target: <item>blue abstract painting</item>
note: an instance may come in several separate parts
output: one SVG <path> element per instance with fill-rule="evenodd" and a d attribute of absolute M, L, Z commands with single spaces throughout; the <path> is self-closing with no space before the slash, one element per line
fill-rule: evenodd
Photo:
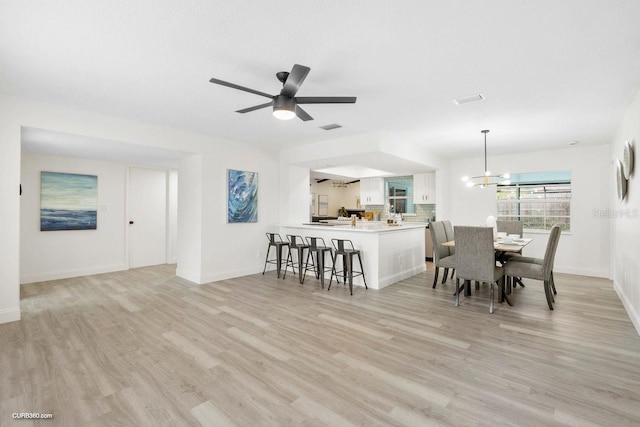
<path fill-rule="evenodd" d="M 228 170 L 228 178 L 227 219 L 228 223 L 240 223 L 257 222 L 258 218 L 258 173 L 252 172 L 233 170 Z"/>
<path fill-rule="evenodd" d="M 41 231 L 72 230 L 97 230 L 97 175 L 88 175 L 48 172 L 42 171 L 41 176 L 41 194 L 40 227 Z"/>

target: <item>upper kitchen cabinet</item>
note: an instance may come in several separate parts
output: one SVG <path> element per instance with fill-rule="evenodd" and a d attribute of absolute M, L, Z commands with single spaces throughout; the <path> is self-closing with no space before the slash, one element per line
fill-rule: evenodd
<path fill-rule="evenodd" d="M 413 204 L 436 204 L 435 173 L 426 173 L 424 174 L 417 174 L 413 175 Z"/>
<path fill-rule="evenodd" d="M 375 177 L 371 178 L 364 178 L 360 180 L 360 203 L 363 205 L 384 205 L 384 179 L 381 177 Z"/>

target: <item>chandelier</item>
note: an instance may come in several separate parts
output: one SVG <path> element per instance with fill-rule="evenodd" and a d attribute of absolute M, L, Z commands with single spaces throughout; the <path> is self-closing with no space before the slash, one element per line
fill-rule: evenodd
<path fill-rule="evenodd" d="M 483 130 L 480 132 L 484 134 L 484 175 L 469 177 L 465 175 L 462 179 L 468 187 L 478 187 L 485 188 L 490 185 L 509 185 L 510 183 L 509 179 L 510 175 L 507 173 L 499 175 L 494 175 L 487 169 L 487 141 L 486 141 L 488 130 Z"/>

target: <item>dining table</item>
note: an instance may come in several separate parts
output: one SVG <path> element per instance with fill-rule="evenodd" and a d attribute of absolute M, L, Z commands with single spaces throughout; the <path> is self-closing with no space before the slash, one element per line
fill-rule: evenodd
<path fill-rule="evenodd" d="M 496 255 L 496 260 L 503 264 L 505 262 L 504 258 L 507 253 L 521 253 L 524 247 L 528 245 L 534 239 L 530 238 L 505 238 L 499 237 L 494 240 L 494 248 Z M 464 296 L 471 296 L 471 289 L 470 280 L 465 283 Z M 455 247 L 455 240 L 452 240 L 442 243 L 442 245 L 448 247 Z M 503 300 L 503 296 L 501 292 L 500 299 L 500 303 Z M 505 294 L 504 298 L 508 298 Z"/>

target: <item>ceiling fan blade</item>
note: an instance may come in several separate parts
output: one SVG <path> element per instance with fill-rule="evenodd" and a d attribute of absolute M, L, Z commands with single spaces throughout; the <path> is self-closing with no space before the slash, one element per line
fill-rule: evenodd
<path fill-rule="evenodd" d="M 297 104 L 324 104 L 347 103 L 355 103 L 357 98 L 355 97 L 296 97 L 295 100 Z"/>
<path fill-rule="evenodd" d="M 249 112 L 268 107 L 273 105 L 273 102 L 270 102 L 266 103 L 243 109 L 235 111 L 238 113 L 245 113 Z"/>
<path fill-rule="evenodd" d="M 296 105 L 296 114 L 301 120 L 306 121 L 313 120 L 313 118 L 304 110 L 300 107 Z"/>
<path fill-rule="evenodd" d="M 311 68 L 297 64 L 295 64 L 292 69 L 284 83 L 283 87 L 280 94 L 289 97 L 294 97 L 297 92 L 310 71 Z"/>
<path fill-rule="evenodd" d="M 275 97 L 272 95 L 266 94 L 266 93 L 255 90 L 248 88 L 235 84 L 214 78 L 211 78 L 210 81 L 212 83 L 221 85 L 247 92 L 273 99 Z"/>

